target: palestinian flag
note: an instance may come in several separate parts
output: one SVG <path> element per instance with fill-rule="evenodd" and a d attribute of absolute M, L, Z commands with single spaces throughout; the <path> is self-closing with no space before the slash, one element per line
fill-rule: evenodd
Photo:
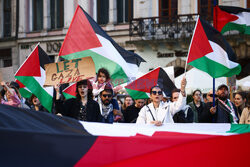
<path fill-rule="evenodd" d="M 125 87 L 126 90 L 130 96 L 134 99 L 142 99 L 149 98 L 149 95 L 151 87 L 158 85 L 163 91 L 165 95 L 165 96 L 170 97 L 173 89 L 176 88 L 174 84 L 165 71 L 160 67 L 157 68 L 151 71 L 132 82 L 126 86 Z"/>
<path fill-rule="evenodd" d="M 214 8 L 214 12 L 213 17 L 214 27 L 223 34 L 224 33 L 231 30 L 236 30 L 244 34 L 250 34 L 250 9 L 246 9 L 238 7 L 228 6 L 215 6 Z"/>
<path fill-rule="evenodd" d="M 73 59 L 91 56 L 95 64 L 96 72 L 101 68 L 106 68 L 109 72 L 111 76 L 112 82 L 115 86 L 127 82 L 129 79 L 134 77 L 136 73 L 141 62 L 144 61 L 141 57 L 134 53 L 127 51 L 119 46 L 112 38 L 108 36 L 105 32 L 80 6 L 78 6 L 75 13 L 62 46 L 59 55 L 65 59 Z"/>
<path fill-rule="evenodd" d="M 78 83 L 74 83 L 70 85 L 63 90 L 62 93 L 64 95 L 65 99 L 76 98 L 76 84 Z"/>
<path fill-rule="evenodd" d="M 232 49 L 225 39 L 222 34 L 215 29 L 205 21 L 198 17 L 196 24 L 192 39 L 189 47 L 189 51 L 187 61 L 188 64 L 198 69 L 207 73 L 214 78 L 223 77 L 230 77 L 239 74 L 241 70 L 241 66 L 236 62 L 236 56 Z"/>
<path fill-rule="evenodd" d="M 19 68 L 15 75 L 15 78 L 21 82 L 28 90 L 38 98 L 41 104 L 45 108 L 49 111 L 51 112 L 52 108 L 53 100 L 53 87 L 43 87 L 45 80 L 45 72 L 44 65 L 50 63 L 52 63 L 51 62 L 48 56 L 38 44 L 24 62 Z"/>
<path fill-rule="evenodd" d="M 27 99 L 31 97 L 32 95 L 33 94 L 29 91 L 31 90 L 29 90 L 18 80 L 14 81 L 17 82 L 19 85 L 19 91 L 22 97 L 27 98 Z"/>
<path fill-rule="evenodd" d="M 250 150 L 248 149 L 250 137 L 249 129 L 250 125 L 210 124 L 200 123 L 192 124 L 168 124 L 160 127 L 143 125 L 129 124 L 114 124 L 79 122 L 76 120 L 65 117 L 59 117 L 55 115 L 43 112 L 34 112 L 31 110 L 18 108 L 5 105 L 0 105 L 0 132 L 1 136 L 0 149 L 0 164 L 5 167 L 20 166 L 30 166 L 34 167 L 55 166 L 65 167 L 74 166 L 76 167 L 89 166 L 161 166 L 165 163 L 169 166 L 188 166 L 197 167 L 202 165 L 206 167 L 215 166 L 225 167 L 248 166 Z M 226 133 L 232 126 L 239 130 L 246 130 L 244 134 Z"/>

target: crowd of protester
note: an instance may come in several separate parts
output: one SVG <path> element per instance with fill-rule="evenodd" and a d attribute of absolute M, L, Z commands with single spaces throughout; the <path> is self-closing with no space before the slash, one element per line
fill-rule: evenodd
<path fill-rule="evenodd" d="M 83 121 L 109 123 L 118 122 L 144 124 L 153 124 L 157 126 L 160 126 L 165 123 L 231 123 L 250 124 L 250 111 L 249 92 L 238 92 L 234 94 L 234 101 L 229 101 L 229 90 L 227 86 L 223 84 L 218 87 L 214 96 L 212 90 L 205 94 L 203 94 L 201 90 L 198 89 L 192 92 L 192 101 L 187 104 L 187 96 L 185 91 L 186 83 L 186 79 L 183 78 L 180 89 L 174 89 L 170 98 L 169 97 L 165 97 L 161 87 L 155 86 L 150 89 L 150 99 L 134 99 L 128 95 L 123 98 L 117 98 L 116 93 L 110 81 L 110 77 L 109 73 L 106 69 L 102 68 L 97 72 L 97 77 L 93 80 L 84 80 L 77 82 L 76 91 L 76 98 L 67 99 L 66 101 L 60 91 L 60 85 L 55 85 L 56 96 L 53 107 L 52 113 L 61 116 L 66 116 Z M 15 82 L 10 83 L 2 81 L 1 84 L 2 88 L 1 93 L 1 104 L 9 105 L 15 107 L 28 108 L 37 111 L 48 112 L 41 104 L 38 98 L 33 94 L 30 99 L 22 98 L 19 92 L 19 85 Z M 213 101 L 213 96 L 215 97 L 214 102 Z"/>

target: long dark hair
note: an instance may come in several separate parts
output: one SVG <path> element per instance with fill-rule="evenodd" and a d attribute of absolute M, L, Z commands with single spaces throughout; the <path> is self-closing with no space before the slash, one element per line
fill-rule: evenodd
<path fill-rule="evenodd" d="M 200 92 L 201 96 L 202 94 L 202 93 L 200 89 L 196 89 L 196 91 L 195 89 L 192 95 L 193 96 L 194 96 L 196 92 Z"/>
<path fill-rule="evenodd" d="M 238 94 L 242 97 L 243 101 L 245 98 L 247 101 L 247 96 L 246 92 L 236 92 L 234 96 L 234 98 L 236 94 Z"/>
<path fill-rule="evenodd" d="M 78 82 L 77 81 L 76 90 L 76 98 L 79 100 L 81 100 L 81 97 L 78 91 L 78 87 L 81 85 L 87 85 L 88 87 L 87 101 L 88 100 L 93 99 L 93 92 L 92 94 L 93 88 L 91 82 L 89 80 L 85 79 L 86 80 L 82 80 Z"/>
<path fill-rule="evenodd" d="M 248 99 L 248 97 L 246 92 L 236 92 L 234 96 L 235 99 L 236 94 L 240 95 L 241 96 L 243 101 L 246 100 L 244 103 L 246 105 L 242 107 L 244 107 L 249 106 L 248 102 L 249 104 Z"/>

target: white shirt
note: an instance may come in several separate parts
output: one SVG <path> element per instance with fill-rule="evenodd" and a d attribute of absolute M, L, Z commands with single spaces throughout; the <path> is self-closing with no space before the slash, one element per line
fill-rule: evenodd
<path fill-rule="evenodd" d="M 180 94 L 178 100 L 175 102 L 160 102 L 159 107 L 160 108 L 155 109 L 153 105 L 153 103 L 151 103 L 145 106 L 140 110 L 136 123 L 139 124 L 150 124 L 151 121 L 160 121 L 163 123 L 174 123 L 173 119 L 173 115 L 181 110 L 185 107 L 186 103 L 186 97 L 183 97 L 181 93 Z M 152 116 L 151 114 L 152 112 Z"/>

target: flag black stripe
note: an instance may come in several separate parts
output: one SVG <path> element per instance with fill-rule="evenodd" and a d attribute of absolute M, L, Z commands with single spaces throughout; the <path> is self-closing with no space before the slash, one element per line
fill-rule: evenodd
<path fill-rule="evenodd" d="M 1 136 L 0 143 L 0 162 L 1 166 L 37 166 L 35 167 L 44 166 L 74 166 L 89 150 L 98 138 L 88 133 L 78 121 L 70 118 L 57 116 L 49 113 L 14 107 L 0 104 L 0 132 Z"/>
<path fill-rule="evenodd" d="M 145 60 L 137 54 L 126 50 L 121 47 L 106 33 L 92 18 L 80 7 L 81 9 L 84 13 L 92 27 L 96 34 L 98 34 L 103 37 L 110 41 L 120 54 L 125 60 L 127 63 L 136 64 L 138 66 L 139 66 L 141 62 L 145 62 Z"/>
<path fill-rule="evenodd" d="M 49 57 L 42 48 L 38 45 L 38 49 L 39 57 L 40 66 L 45 70 L 44 65 L 47 64 L 52 63 L 52 62 Z"/>
<path fill-rule="evenodd" d="M 215 42 L 217 44 L 228 54 L 229 61 L 230 60 L 235 62 L 236 60 L 236 55 L 229 44 L 221 33 L 218 31 L 207 22 L 204 20 L 200 18 L 201 23 L 204 30 L 209 41 Z"/>
<path fill-rule="evenodd" d="M 14 130 L 23 131 L 27 131 L 31 132 L 32 131 L 45 133 L 68 134 L 73 134 L 89 136 L 90 135 L 77 120 L 67 117 L 61 117 L 45 112 L 38 112 L 28 109 L 14 107 L 7 105 L 0 104 L 0 128 L 8 128 Z"/>
<path fill-rule="evenodd" d="M 52 134 L 29 132 L 17 131 L 8 129 L 6 130 L 0 128 L 1 139 L 0 146 L 0 160 L 1 166 L 7 167 L 10 166 L 31 166 L 35 167 L 54 166 L 66 167 L 73 166 L 87 153 L 94 143 L 98 137 L 91 136 L 75 135 L 56 134 Z"/>
<path fill-rule="evenodd" d="M 243 12 L 250 12 L 250 9 L 240 8 L 240 7 L 226 6 L 218 6 L 221 10 L 227 12 L 227 13 L 236 14 Z"/>
<path fill-rule="evenodd" d="M 158 82 L 157 83 L 162 89 L 166 95 L 166 96 L 171 97 L 172 90 L 176 88 L 176 87 L 165 71 L 161 68 L 160 69 L 158 78 Z"/>

